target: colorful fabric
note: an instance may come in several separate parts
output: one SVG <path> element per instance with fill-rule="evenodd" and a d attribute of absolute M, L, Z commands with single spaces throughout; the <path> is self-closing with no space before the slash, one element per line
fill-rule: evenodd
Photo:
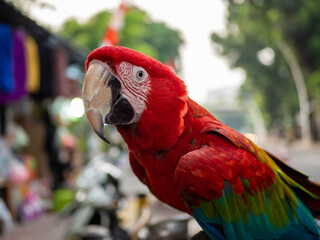
<path fill-rule="evenodd" d="M 13 31 L 13 71 L 14 83 L 14 87 L 13 91 L 6 93 L 1 94 L 0 97 L 0 103 L 4 103 L 20 99 L 22 96 L 26 95 L 26 62 L 25 55 L 24 42 L 25 34 L 23 30 L 19 29 Z"/>
<path fill-rule="evenodd" d="M 36 42 L 32 37 L 28 35 L 25 39 L 25 49 L 26 59 L 27 77 L 26 90 L 30 93 L 35 93 L 39 91 L 40 87 L 40 64 L 38 47 Z"/>
<path fill-rule="evenodd" d="M 10 26 L 5 24 L 0 24 L 0 90 L 1 96 L 3 92 L 10 92 L 14 90 L 13 68 L 13 61 L 12 40 L 12 30 Z"/>

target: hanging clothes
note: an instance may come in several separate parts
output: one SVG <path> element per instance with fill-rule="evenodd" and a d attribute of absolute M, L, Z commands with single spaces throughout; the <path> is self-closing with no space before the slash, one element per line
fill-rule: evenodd
<path fill-rule="evenodd" d="M 40 88 L 38 92 L 34 95 L 35 98 L 41 100 L 41 99 L 50 98 L 54 96 L 55 89 L 54 82 L 54 59 L 53 55 L 55 51 L 44 42 L 38 42 L 38 46 L 40 59 Z"/>
<path fill-rule="evenodd" d="M 25 95 L 26 95 L 26 60 L 24 44 L 25 38 L 25 32 L 21 29 L 15 29 L 13 33 L 13 37 L 14 63 L 14 76 L 16 84 L 15 89 L 15 99 L 19 98 Z"/>
<path fill-rule="evenodd" d="M 5 24 L 0 23 L 0 95 L 5 92 L 12 92 L 14 89 L 13 68 L 13 61 L 12 40 L 12 30 L 10 26 Z"/>
<path fill-rule="evenodd" d="M 25 39 L 26 62 L 27 74 L 27 78 L 26 89 L 28 93 L 36 93 L 39 91 L 40 87 L 40 64 L 38 47 L 36 41 L 31 36 L 27 35 Z"/>
<path fill-rule="evenodd" d="M 22 97 L 27 94 L 26 93 L 26 62 L 25 55 L 24 42 L 25 34 L 23 30 L 19 29 L 15 29 L 14 31 L 13 29 L 13 71 L 14 83 L 14 87 L 13 91 L 6 93 L 2 93 L 0 96 L 0 103 L 4 103 L 9 102 L 20 99 Z"/>
<path fill-rule="evenodd" d="M 66 71 L 68 64 L 68 62 L 67 55 L 63 49 L 57 49 L 54 53 L 54 64 L 55 80 L 54 78 L 55 86 L 55 95 L 58 96 L 60 95 L 65 97 L 69 97 L 71 92 L 70 88 L 70 84 L 67 78 Z"/>

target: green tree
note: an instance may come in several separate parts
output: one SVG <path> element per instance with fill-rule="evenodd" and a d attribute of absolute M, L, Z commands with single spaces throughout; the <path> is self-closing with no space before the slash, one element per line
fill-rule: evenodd
<path fill-rule="evenodd" d="M 152 20 L 147 13 L 134 6 L 131 6 L 129 11 L 126 15 L 124 27 L 120 33 L 120 45 L 128 47 L 140 51 L 153 57 L 164 63 L 167 61 L 175 61 L 176 64 L 179 69 L 179 61 L 180 57 L 179 52 L 179 48 L 184 43 L 180 32 L 170 28 L 162 22 L 157 22 Z M 91 18 L 85 23 L 78 23 L 76 19 L 71 19 L 65 22 L 60 29 L 59 34 L 65 37 L 71 38 L 79 44 L 91 50 L 99 47 L 103 36 L 111 16 L 110 12 L 106 11 L 102 11 Z"/>
<path fill-rule="evenodd" d="M 77 19 L 72 18 L 64 22 L 61 28 L 58 32 L 60 36 L 71 39 L 78 44 L 90 50 L 97 48 L 101 42 L 104 33 L 106 29 L 107 24 L 110 18 L 111 14 L 107 11 L 103 11 L 90 18 L 86 23 L 79 23 Z"/>
<path fill-rule="evenodd" d="M 231 67 L 242 67 L 246 72 L 246 80 L 242 87 L 243 92 L 250 91 L 258 101 L 270 128 L 281 130 L 288 125 L 293 126 L 294 118 L 299 111 L 309 117 L 308 108 L 308 100 L 318 100 L 319 87 L 320 81 L 318 68 L 320 45 L 320 30 L 319 26 L 320 20 L 320 1 L 307 1 L 246 0 L 242 1 L 236 0 L 228 0 L 227 35 L 212 33 L 212 39 L 219 47 L 221 55 L 225 56 L 230 62 Z M 299 85 L 300 80 L 306 84 L 310 99 L 305 96 L 305 105 L 300 97 L 304 94 Z M 299 93 L 298 99 L 297 89 Z"/>

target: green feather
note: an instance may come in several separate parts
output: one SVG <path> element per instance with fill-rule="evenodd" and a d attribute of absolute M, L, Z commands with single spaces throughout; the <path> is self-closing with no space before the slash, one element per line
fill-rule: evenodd
<path fill-rule="evenodd" d="M 267 193 L 267 197 L 270 203 L 268 207 L 271 209 L 272 215 L 275 221 L 277 227 L 280 229 L 282 228 L 289 223 L 289 217 L 287 207 L 284 203 L 282 198 L 282 200 L 280 200 L 280 199 L 277 192 L 275 187 L 274 186 L 275 184 L 272 185 L 272 186 L 268 188 Z"/>
<path fill-rule="evenodd" d="M 287 199 L 288 199 L 290 203 L 294 204 L 294 206 L 298 206 L 299 204 L 297 198 L 291 189 L 285 184 L 283 184 L 285 195 Z"/>
<path fill-rule="evenodd" d="M 284 197 L 284 189 L 283 185 L 284 185 L 282 180 L 279 178 L 274 182 L 273 186 L 275 187 L 280 198 L 283 199 Z"/>
<path fill-rule="evenodd" d="M 258 195 L 259 193 L 259 203 L 258 205 L 260 209 L 259 213 L 262 214 L 265 212 L 266 207 L 265 192 L 263 188 L 261 187 L 259 187 L 258 190 L 259 190 Z"/>
<path fill-rule="evenodd" d="M 249 212 L 247 204 L 245 202 L 244 197 L 245 197 L 244 193 L 240 195 L 235 195 L 235 196 L 237 203 L 237 207 L 238 205 L 240 215 L 242 219 L 245 223 L 247 223 L 249 215 Z"/>
<path fill-rule="evenodd" d="M 276 229 L 276 224 L 274 219 L 275 217 L 273 212 L 270 206 L 270 204 L 268 200 L 267 199 L 266 206 L 266 214 L 269 222 L 274 229 Z"/>
<path fill-rule="evenodd" d="M 204 213 L 208 218 L 216 218 L 218 216 L 218 212 L 213 202 L 212 201 L 208 202 L 205 202 L 201 201 L 200 204 L 200 206 Z"/>
<path fill-rule="evenodd" d="M 230 183 L 226 182 L 225 183 L 225 191 L 229 208 L 230 213 L 232 222 L 234 222 L 242 220 L 241 217 L 239 210 L 239 208 L 236 197 L 233 187 Z"/>
<path fill-rule="evenodd" d="M 228 223 L 231 223 L 231 217 L 227 200 L 224 190 L 223 192 L 223 196 L 219 199 L 214 200 L 213 202 L 219 214 L 224 221 Z"/>
<path fill-rule="evenodd" d="M 247 203 L 248 206 L 250 211 L 253 215 L 258 216 L 259 214 L 258 207 L 256 203 L 256 196 L 253 196 L 247 193 L 246 195 Z"/>

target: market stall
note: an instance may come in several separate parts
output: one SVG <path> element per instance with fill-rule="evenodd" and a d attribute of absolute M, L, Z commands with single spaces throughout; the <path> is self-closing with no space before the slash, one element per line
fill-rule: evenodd
<path fill-rule="evenodd" d="M 73 98 L 81 95 L 81 82 L 87 51 L 78 47 L 52 33 L 39 25 L 10 4 L 1 0 L 0 5 L 0 135 L 0 221 L 7 215 L 6 206 L 15 220 L 29 221 L 34 219 L 49 207 L 50 203 L 45 201 L 47 195 L 51 195 L 50 191 L 59 187 L 65 176 L 65 170 L 69 167 L 67 163 L 62 161 L 60 147 L 67 149 L 74 147 L 74 141 L 70 140 L 62 143 L 57 132 L 59 121 L 49 109 L 54 99 L 58 97 Z"/>

